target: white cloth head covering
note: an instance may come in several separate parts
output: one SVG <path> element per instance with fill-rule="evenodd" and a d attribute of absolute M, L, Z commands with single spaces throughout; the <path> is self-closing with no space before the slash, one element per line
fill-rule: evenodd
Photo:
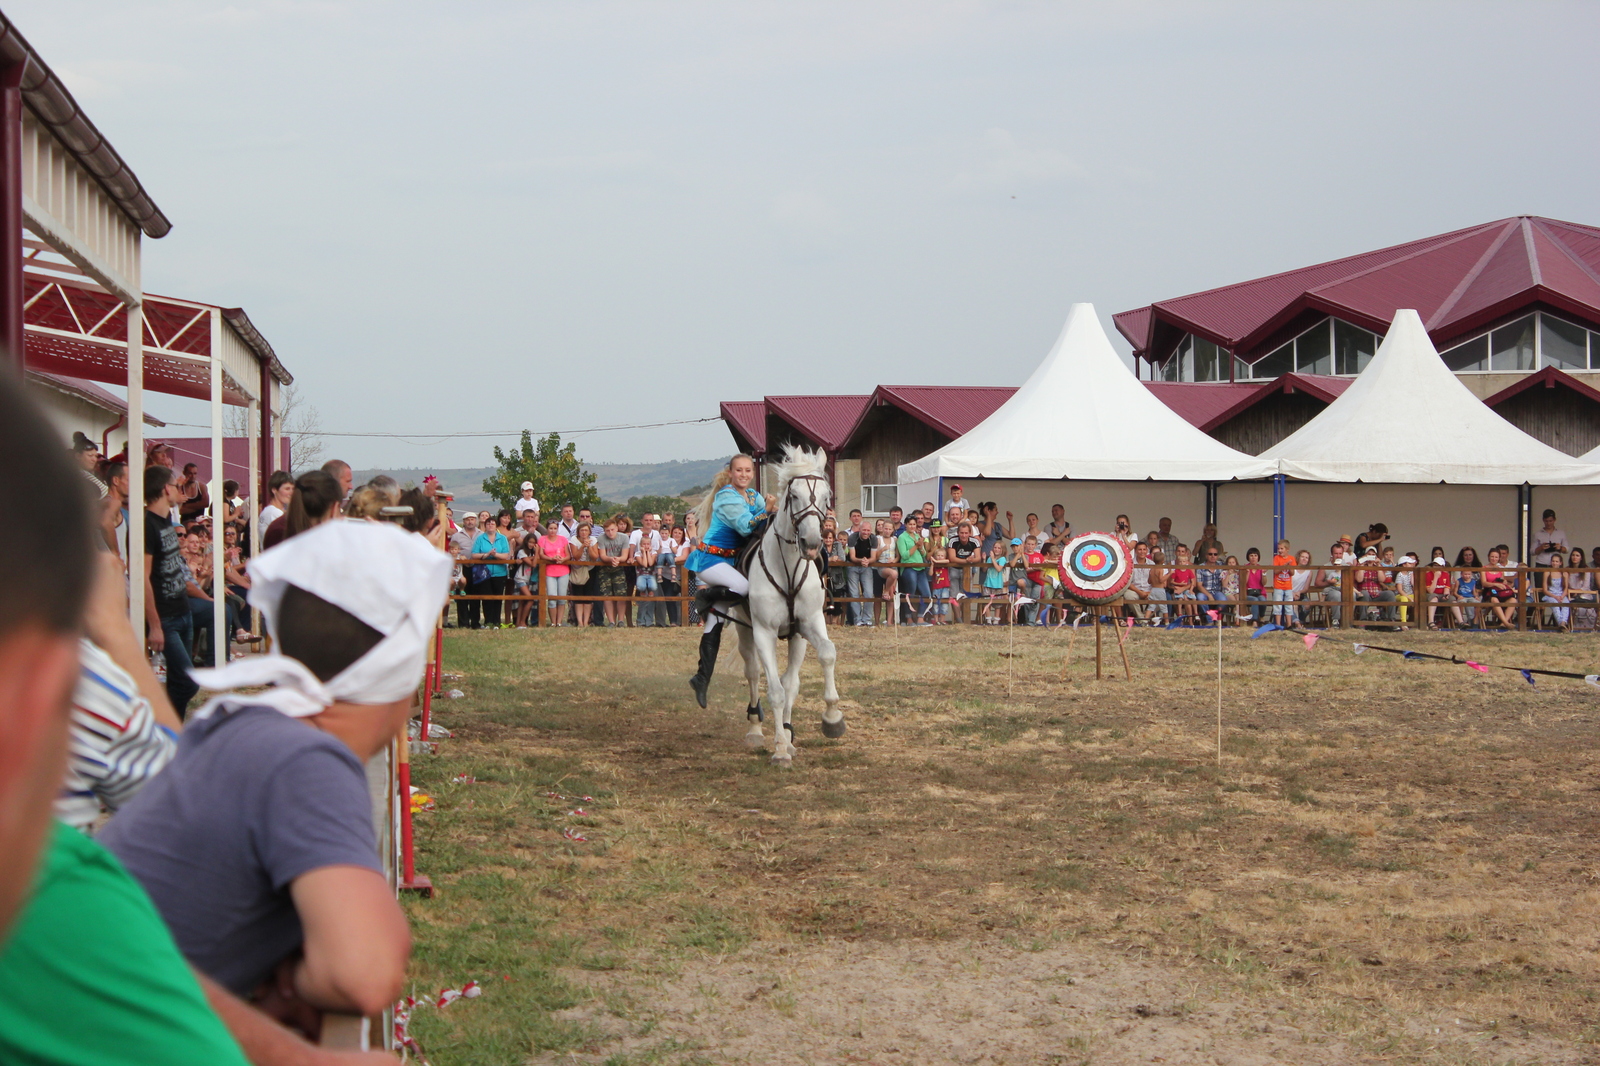
<path fill-rule="evenodd" d="M 196 682 L 214 691 L 273 685 L 263 693 L 221 695 L 209 701 L 193 716 L 195 720 L 243 706 L 269 706 L 293 718 L 319 714 L 336 700 L 364 704 L 388 704 L 412 694 L 423 677 L 428 645 L 448 593 L 453 560 L 421 537 L 391 524 L 339 519 L 310 529 L 249 561 L 250 603 L 261 611 L 274 648 L 268 654 L 239 660 L 223 668 L 193 671 Z M 325 684 L 299 661 L 283 655 L 279 649 L 278 610 L 287 588 L 293 585 L 341 608 L 382 634 L 385 639 Z"/>

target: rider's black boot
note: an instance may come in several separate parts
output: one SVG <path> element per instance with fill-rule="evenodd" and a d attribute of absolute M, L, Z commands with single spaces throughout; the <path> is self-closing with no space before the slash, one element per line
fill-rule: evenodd
<path fill-rule="evenodd" d="M 699 647 L 699 661 L 697 673 L 691 677 L 690 682 L 700 708 L 707 708 L 707 691 L 717 662 L 723 626 L 719 624 L 701 635 Z"/>
<path fill-rule="evenodd" d="M 694 609 L 698 617 L 703 620 L 710 616 L 712 609 L 719 603 L 727 604 L 722 613 L 745 602 L 744 597 L 723 586 L 715 585 L 701 585 L 697 590 L 693 603 Z"/>

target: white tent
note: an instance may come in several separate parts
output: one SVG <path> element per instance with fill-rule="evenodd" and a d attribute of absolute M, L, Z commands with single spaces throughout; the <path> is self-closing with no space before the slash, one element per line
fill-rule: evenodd
<path fill-rule="evenodd" d="M 1308 423 L 1260 456 L 1278 462 L 1282 474 L 1308 481 L 1464 485 L 1557 485 L 1600 484 L 1600 466 L 1590 457 L 1574 458 L 1535 439 L 1497 415 L 1456 378 L 1438 355 L 1416 310 L 1400 309 L 1373 359 L 1344 393 Z"/>
<path fill-rule="evenodd" d="M 1073 304 L 1057 342 L 1040 366 L 1011 398 L 974 429 L 939 450 L 899 468 L 899 484 L 905 488 L 952 478 L 1207 482 L 1266 477 L 1276 472 L 1276 464 L 1231 449 L 1188 423 L 1141 384 L 1115 353 L 1090 303 Z"/>

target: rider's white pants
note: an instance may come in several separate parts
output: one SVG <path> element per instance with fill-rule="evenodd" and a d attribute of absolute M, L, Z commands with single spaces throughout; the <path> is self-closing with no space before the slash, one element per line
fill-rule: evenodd
<path fill-rule="evenodd" d="M 747 595 L 749 590 L 749 579 L 729 563 L 719 562 L 698 572 L 698 578 L 701 585 L 714 585 L 727 588 L 741 596 Z M 716 614 L 709 614 L 705 620 L 704 632 L 709 632 L 718 625 L 722 624 L 723 618 Z"/>

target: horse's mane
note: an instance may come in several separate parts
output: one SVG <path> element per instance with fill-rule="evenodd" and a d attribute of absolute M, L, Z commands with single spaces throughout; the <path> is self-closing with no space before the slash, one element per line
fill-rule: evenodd
<path fill-rule="evenodd" d="M 826 454 L 820 450 L 812 451 L 793 443 L 784 445 L 782 460 L 775 466 L 773 471 L 776 477 L 776 495 L 781 499 L 787 492 L 790 481 L 796 476 L 811 475 L 826 475 Z"/>

